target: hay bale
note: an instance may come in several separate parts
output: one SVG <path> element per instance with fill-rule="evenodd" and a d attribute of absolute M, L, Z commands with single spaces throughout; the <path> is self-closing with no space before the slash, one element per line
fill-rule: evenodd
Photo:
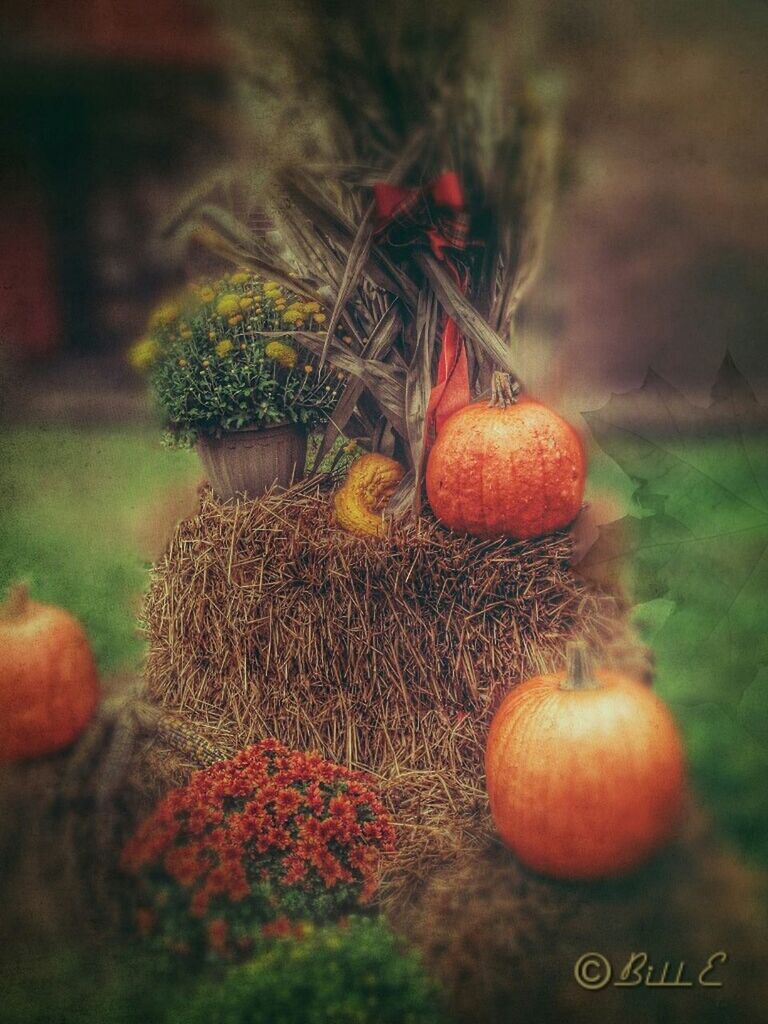
<path fill-rule="evenodd" d="M 551 882 L 527 871 L 501 845 L 488 839 L 482 826 L 474 839 L 474 850 L 456 843 L 455 856 L 424 875 L 416 900 L 389 900 L 389 921 L 423 952 L 428 969 L 441 979 L 459 1019 L 476 1024 L 510 1024 L 567 1020 L 589 1024 L 618 1020 L 633 1024 L 748 1020 L 757 1024 L 768 1003 L 763 966 L 768 947 L 764 917 L 764 898 L 753 875 L 717 843 L 707 823 L 692 815 L 686 833 L 644 870 L 621 882 L 584 885 Z M 161 715 L 144 702 L 140 689 L 123 686 L 109 695 L 98 717 L 72 749 L 52 757 L 3 769 L 0 773 L 0 895 L 3 906 L 0 945 L 12 954 L 18 944 L 53 940 L 109 940 L 126 928 L 131 891 L 117 868 L 121 845 L 158 796 L 221 753 L 231 753 L 234 739 L 213 729 Z M 571 980 L 575 957 L 589 950 L 599 950 L 618 966 L 635 950 L 647 951 L 655 964 L 676 958 L 697 966 L 719 948 L 728 951 L 730 961 L 719 970 L 724 989 L 583 991 Z"/>
<path fill-rule="evenodd" d="M 385 875 L 385 898 L 405 898 L 411 885 L 431 869 L 461 851 L 482 846 L 490 828 L 482 775 L 483 749 L 489 717 L 514 681 L 561 665 L 567 638 L 582 635 L 610 664 L 646 672 L 646 654 L 628 630 L 619 600 L 589 588 L 570 568 L 571 541 L 565 532 L 531 542 L 485 541 L 451 534 L 428 515 L 393 522 L 387 538 L 371 541 L 353 538 L 334 527 L 325 483 L 316 481 L 262 499 L 223 504 L 205 490 L 198 514 L 180 524 L 163 559 L 155 566 L 143 615 L 150 648 L 146 676 L 149 698 L 193 724 L 227 725 L 240 746 L 270 735 L 297 749 L 315 748 L 330 759 L 375 774 L 398 827 L 399 854 Z"/>
<path fill-rule="evenodd" d="M 525 870 L 498 842 L 435 873 L 416 902 L 396 915 L 396 926 L 421 949 L 428 969 L 442 982 L 458 1021 L 470 1024 L 519 1024 L 569 1021 L 590 1024 L 618 1021 L 634 1024 L 661 1021 L 672 1024 L 768 1020 L 768 978 L 764 969 L 768 940 L 765 916 L 765 883 L 719 843 L 705 817 L 692 809 L 682 835 L 642 870 L 623 880 L 587 884 L 552 881 Z M 722 982 L 722 988 L 606 987 L 596 992 L 579 987 L 573 975 L 576 962 L 584 953 L 599 952 L 612 964 L 615 981 L 632 953 L 646 953 L 654 969 L 650 980 L 660 981 L 665 961 L 670 963 L 667 980 L 674 980 L 680 961 L 686 962 L 686 978 L 695 981 L 711 954 L 724 950 L 729 959 L 716 965 L 710 980 Z"/>
<path fill-rule="evenodd" d="M 0 767 L 0 901 L 4 909 L 0 931 L 0 946 L 4 942 L 58 938 L 99 938 L 120 930 L 125 924 L 125 912 L 130 902 L 130 887 L 119 869 L 120 852 L 129 835 L 167 789 L 183 783 L 192 771 L 230 754 L 236 749 L 230 737 L 217 728 L 215 737 L 200 724 L 194 726 L 162 713 L 144 701 L 140 681 L 125 677 L 106 680 L 104 698 L 95 717 L 74 745 L 52 756 Z"/>

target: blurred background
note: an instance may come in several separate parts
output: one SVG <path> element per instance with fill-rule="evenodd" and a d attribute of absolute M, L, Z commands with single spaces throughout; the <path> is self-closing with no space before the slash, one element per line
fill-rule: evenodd
<path fill-rule="evenodd" d="M 4 117 L 0 227 L 0 332 L 11 368 L 31 382 L 44 381 L 53 391 L 74 391 L 73 402 L 87 402 L 85 391 L 105 379 L 118 389 L 121 377 L 121 353 L 142 328 L 147 310 L 159 292 L 178 280 L 179 270 L 156 246 L 152 233 L 172 198 L 218 145 L 217 135 L 227 91 L 225 55 L 213 19 L 187 0 L 76 1 L 3 4 L 0 26 L 9 48 L 0 75 L 0 91 Z"/>
<path fill-rule="evenodd" d="M 576 391 L 582 403 L 640 382 L 649 363 L 676 385 L 705 392 L 727 347 L 758 390 L 765 386 L 766 362 L 762 352 L 767 323 L 768 138 L 761 128 L 768 97 L 768 77 L 764 55 L 765 5 L 759 1 L 641 4 L 594 0 L 586 3 L 553 2 L 536 6 L 534 47 L 540 67 L 556 74 L 564 99 L 562 179 L 544 274 L 527 308 L 525 326 L 537 342 L 522 347 L 523 377 L 545 390 Z M 4 113 L 0 200 L 0 338 L 4 342 L 6 370 L 25 384 L 9 396 L 14 415 L 35 415 L 63 405 L 67 391 L 75 404 L 129 410 L 132 383 L 120 360 L 125 347 L 140 332 L 153 301 L 180 280 L 181 267 L 158 243 L 154 230 L 187 184 L 236 143 L 231 128 L 230 41 L 237 33 L 236 4 L 225 23 L 198 0 L 40 0 L 32 5 L 10 0 L 0 14 L 6 53 L 0 73 L 0 99 Z M 533 19 L 522 5 L 521 25 Z"/>
<path fill-rule="evenodd" d="M 235 151 L 232 43 L 237 36 L 236 6 L 224 22 L 212 7 L 188 0 L 5 0 L 0 17 L 4 51 L 0 72 L 0 108 L 4 113 L 0 165 L 0 384 L 3 499 L 0 514 L 0 585 L 25 577 L 38 598 L 67 606 L 87 624 L 103 673 L 136 673 L 143 651 L 134 626 L 148 567 L 180 515 L 192 508 L 200 471 L 193 453 L 165 451 L 140 378 L 126 365 L 125 350 L 142 332 L 150 309 L 186 277 L 181 257 L 159 243 L 157 229 L 177 200 L 211 162 Z M 537 4 L 534 47 L 541 74 L 552 74 L 563 97 L 562 166 L 545 267 L 520 321 L 520 373 L 532 389 L 581 411 L 601 406 L 611 393 L 639 386 L 651 365 L 701 409 L 727 349 L 763 403 L 768 399 L 768 135 L 764 129 L 768 84 L 765 50 L 768 9 L 762 0 L 676 0 L 639 4 L 624 0 Z M 671 680 L 674 629 L 657 642 L 660 690 L 673 704 L 686 731 L 696 779 L 732 840 L 754 861 L 768 865 L 768 754 L 768 651 L 758 673 L 718 700 L 699 701 L 688 680 Z M 594 452 L 592 488 L 620 516 L 634 487 L 608 456 Z M 755 408 L 751 471 L 768 481 L 763 411 Z M 746 609 L 739 643 L 762 644 L 762 608 L 755 601 Z M 648 429 L 664 432 L 657 405 L 644 409 Z M 727 423 L 721 436 L 707 442 L 728 462 Z M 658 625 L 665 596 L 646 621 Z M 521 4 L 521 26 L 532 9 Z"/>

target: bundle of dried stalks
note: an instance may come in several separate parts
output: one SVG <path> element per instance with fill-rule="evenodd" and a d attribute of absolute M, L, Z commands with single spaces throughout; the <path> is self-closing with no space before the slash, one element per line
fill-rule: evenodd
<path fill-rule="evenodd" d="M 266 275 L 323 304 L 328 311 L 327 332 L 299 333 L 302 342 L 351 376 L 332 415 L 317 463 L 341 433 L 400 458 L 410 469 L 391 505 L 393 512 L 419 507 L 424 459 L 424 423 L 446 315 L 454 318 L 465 338 L 473 389 L 483 391 L 494 368 L 515 371 L 512 344 L 516 313 L 538 271 L 552 202 L 557 159 L 559 90 L 550 78 L 530 74 L 539 15 L 535 5 L 495 0 L 482 8 L 456 0 L 434 6 L 402 0 L 337 3 L 333 0 L 300 0 L 284 7 L 232 0 L 227 4 L 240 56 L 238 87 L 242 102 L 232 121 L 242 142 L 242 156 L 201 183 L 167 223 L 169 236 L 202 240 L 226 259 Z M 430 250 L 427 221 L 408 246 L 389 246 L 376 231 L 372 185 L 378 181 L 415 188 L 425 186 L 444 170 L 455 171 L 463 187 L 470 244 L 461 256 L 468 280 L 466 291 L 459 288 L 446 263 Z"/>
<path fill-rule="evenodd" d="M 147 670 L 147 695 L 161 707 L 212 731 L 226 727 L 240 746 L 270 734 L 298 749 L 314 748 L 335 761 L 372 772 L 378 779 L 399 827 L 399 856 L 387 874 L 388 895 L 392 898 L 448 856 L 483 842 L 489 828 L 483 784 L 483 750 L 488 719 L 505 691 L 526 676 L 561 665 L 566 638 L 582 634 L 607 660 L 641 672 L 647 669 L 644 651 L 629 634 L 616 599 L 592 590 L 569 569 L 570 539 L 563 533 L 532 542 L 483 541 L 451 534 L 427 516 L 394 521 L 386 539 L 354 539 L 333 526 L 325 485 L 315 480 L 260 500 L 222 504 L 204 491 L 198 515 L 181 523 L 164 558 L 155 567 L 144 613 L 150 648 Z"/>

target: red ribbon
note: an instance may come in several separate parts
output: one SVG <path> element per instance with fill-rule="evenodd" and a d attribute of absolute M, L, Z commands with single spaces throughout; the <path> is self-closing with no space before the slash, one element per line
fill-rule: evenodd
<path fill-rule="evenodd" d="M 423 189 L 411 189 L 377 182 L 373 187 L 376 211 L 375 231 L 393 250 L 401 250 L 403 256 L 426 242 L 433 255 L 446 265 L 462 292 L 467 291 L 468 271 L 459 254 L 468 247 L 468 220 L 460 181 L 454 172 L 445 172 Z M 425 448 L 429 449 L 447 417 L 470 402 L 470 386 L 466 350 L 457 323 L 450 317 L 445 317 L 438 366 L 437 381 L 430 394 L 425 423 Z"/>

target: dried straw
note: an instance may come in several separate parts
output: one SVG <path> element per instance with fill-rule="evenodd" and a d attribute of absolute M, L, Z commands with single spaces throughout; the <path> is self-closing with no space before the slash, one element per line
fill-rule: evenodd
<path fill-rule="evenodd" d="M 313 748 L 336 761 L 376 775 L 399 829 L 399 854 L 385 875 L 385 897 L 398 900 L 434 866 L 485 841 L 489 828 L 482 774 L 484 741 L 489 718 L 504 693 L 524 677 L 561 666 L 566 638 L 580 634 L 609 662 L 647 673 L 647 658 L 624 624 L 618 599 L 592 590 L 569 568 L 570 540 L 565 533 L 526 543 L 482 541 L 449 533 L 428 516 L 394 521 L 385 540 L 353 539 L 333 526 L 325 484 L 316 480 L 262 499 L 221 504 L 206 490 L 198 514 L 180 524 L 164 558 L 155 567 L 143 616 L 150 647 L 146 676 L 148 698 L 212 735 L 225 726 L 239 746 L 272 734 L 293 748 Z"/>
<path fill-rule="evenodd" d="M 0 896 L 4 909 L 0 941 L 17 941 L 19 936 L 39 938 L 99 936 L 122 925 L 129 894 L 118 866 L 120 850 L 139 819 L 148 813 L 158 796 L 173 785 L 184 783 L 190 772 L 231 754 L 236 748 L 231 737 L 217 728 L 215 741 L 202 723 L 191 724 L 162 712 L 144 700 L 141 687 L 134 680 L 121 678 L 110 681 L 98 713 L 75 744 L 58 755 L 3 767 L 0 771 Z"/>
<path fill-rule="evenodd" d="M 396 924 L 421 950 L 427 966 L 443 984 L 456 1020 L 468 1024 L 505 1024 L 574 1021 L 585 1024 L 619 1021 L 635 1024 L 657 1021 L 678 1024 L 764 1019 L 768 996 L 768 978 L 763 967 L 768 946 L 763 881 L 719 842 L 708 820 L 693 807 L 680 837 L 641 870 L 623 879 L 578 884 L 547 879 L 527 871 L 497 842 L 434 873 L 415 902 L 396 916 Z M 632 952 L 647 954 L 653 985 L 608 986 L 596 992 L 581 988 L 574 978 L 574 967 L 581 956 L 596 951 L 611 962 L 615 983 Z M 702 988 L 695 981 L 711 955 L 723 950 L 728 962 L 716 961 L 709 981 L 722 983 L 722 988 Z M 689 988 L 657 987 L 667 962 L 667 983 L 674 981 L 682 961 Z M 591 961 L 591 977 L 600 977 L 600 965 Z"/>

